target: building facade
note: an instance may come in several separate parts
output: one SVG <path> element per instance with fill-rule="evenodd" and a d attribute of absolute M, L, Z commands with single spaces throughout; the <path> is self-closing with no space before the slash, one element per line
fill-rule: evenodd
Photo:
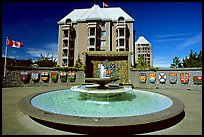
<path fill-rule="evenodd" d="M 144 61 L 146 62 L 147 66 L 153 66 L 152 53 L 152 47 L 151 43 L 150 43 L 142 36 L 141 35 L 135 43 L 135 60 L 136 64 L 138 64 L 138 60 L 140 56 L 143 56 Z"/>
<path fill-rule="evenodd" d="M 91 52 L 95 51 L 100 52 L 98 51 L 128 52 L 133 53 L 134 40 L 133 39 L 134 36 L 133 31 L 133 27 L 134 19 L 131 17 L 119 7 L 105 8 L 101 8 L 97 5 L 95 5 L 91 8 L 87 9 L 75 9 L 58 22 L 59 26 L 58 39 L 58 66 L 65 67 L 74 66 L 79 57 L 81 59 L 83 64 L 86 64 L 86 57 L 82 55 L 85 52 Z M 134 64 L 134 58 L 132 53 L 129 61 Z"/>

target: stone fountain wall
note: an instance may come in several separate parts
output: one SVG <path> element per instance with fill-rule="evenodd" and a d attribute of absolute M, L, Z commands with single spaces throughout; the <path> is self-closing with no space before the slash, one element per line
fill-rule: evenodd
<path fill-rule="evenodd" d="M 121 79 L 116 82 L 127 83 L 129 82 L 129 77 L 128 64 L 128 60 L 126 59 L 109 59 L 109 63 L 115 64 L 116 68 L 116 72 L 117 76 L 120 76 L 118 77 Z M 91 60 L 91 61 L 93 65 L 93 77 L 98 77 L 98 64 L 102 64 L 103 62 L 104 61 L 95 60 Z"/>
<path fill-rule="evenodd" d="M 202 76 L 202 68 L 167 68 L 163 69 L 159 69 L 155 71 L 147 70 L 144 71 L 135 69 L 135 70 L 130 71 L 130 83 L 132 83 L 135 88 L 153 88 L 166 89 L 164 88 L 173 89 L 179 89 L 196 90 L 202 90 L 202 84 L 195 84 L 193 80 L 193 75 L 196 74 L 201 74 Z M 180 79 L 180 74 L 182 73 L 188 73 L 189 75 L 189 82 L 185 84 L 182 83 Z M 170 81 L 169 77 L 169 73 L 176 73 L 177 75 L 177 80 L 175 84 L 171 84 Z M 159 74 L 161 73 L 165 73 L 166 75 L 166 82 L 164 83 L 160 83 L 159 78 Z M 156 79 L 155 83 L 150 83 L 149 81 L 148 74 L 156 74 Z M 147 78 L 146 82 L 141 82 L 140 79 L 140 73 L 145 73 L 147 74 Z"/>
<path fill-rule="evenodd" d="M 84 81 L 85 75 L 83 71 L 74 71 L 75 75 L 76 73 L 76 78 L 74 82 L 70 82 L 67 76 L 67 82 L 62 82 L 59 77 L 60 71 L 58 71 L 51 69 L 42 69 L 38 68 L 40 69 L 30 70 L 26 70 L 26 73 L 27 71 L 30 75 L 33 72 L 39 72 L 37 73 L 41 74 L 43 70 L 44 71 L 48 72 L 49 76 L 49 78 L 48 82 L 43 82 L 40 74 L 39 81 L 37 82 L 35 82 L 31 79 L 27 82 L 26 83 L 21 80 L 20 77 L 20 72 L 21 74 L 22 70 L 8 70 L 7 68 L 7 73 L 6 77 L 2 77 L 2 87 L 23 87 L 23 86 L 27 87 L 31 87 L 48 86 L 59 86 L 74 85 L 78 85 L 84 83 L 85 83 L 85 79 Z M 55 82 L 52 81 L 50 75 L 52 71 L 58 72 L 58 80 Z M 69 73 L 67 72 L 66 72 L 67 74 Z"/>
<path fill-rule="evenodd" d="M 122 77 L 120 81 L 117 81 L 119 84 L 120 82 L 125 83 L 131 83 L 136 88 L 156 88 L 163 89 L 167 88 L 172 89 L 178 89 L 197 90 L 202 90 L 202 84 L 194 84 L 193 77 L 194 74 L 202 74 L 202 68 L 189 68 L 163 69 L 159 69 L 155 71 L 145 70 L 146 71 L 138 70 L 130 70 L 129 68 L 129 72 L 125 71 L 123 71 L 127 68 L 126 62 L 121 60 L 122 61 L 115 61 L 115 64 L 119 67 L 115 67 L 117 68 L 117 73 Z M 7 74 L 6 78 L 2 77 L 2 87 L 21 87 L 23 86 L 28 87 L 45 86 L 49 86 L 74 85 L 78 85 L 84 83 L 85 74 L 84 71 L 76 71 L 76 78 L 75 82 L 70 82 L 68 79 L 67 82 L 61 82 L 59 78 L 57 82 L 53 82 L 49 79 L 48 83 L 43 82 L 41 78 L 40 78 L 39 82 L 35 83 L 31 80 L 27 83 L 24 83 L 24 82 L 20 80 L 20 72 L 22 72 L 22 70 L 7 70 Z M 141 83 L 140 78 L 140 72 L 148 74 L 155 73 L 156 75 L 156 79 L 155 83 L 150 83 L 147 76 L 147 80 L 145 83 Z M 189 82 L 186 84 L 182 84 L 180 80 L 180 73 L 189 73 Z M 177 80 L 176 84 L 171 84 L 169 80 L 169 73 L 176 73 L 177 75 Z M 160 83 L 159 80 L 159 73 L 166 73 L 167 77 L 165 83 Z M 46 70 L 42 69 L 37 69 L 39 70 L 26 70 L 28 73 L 35 72 L 41 73 L 43 71 L 47 71 L 49 74 L 54 70 L 50 69 Z M 99 62 L 93 61 L 93 64 L 96 64 Z M 96 66 L 94 65 L 94 69 L 96 69 Z M 57 72 L 60 73 L 60 72 L 61 71 Z M 95 72 L 94 75 L 96 75 Z"/>

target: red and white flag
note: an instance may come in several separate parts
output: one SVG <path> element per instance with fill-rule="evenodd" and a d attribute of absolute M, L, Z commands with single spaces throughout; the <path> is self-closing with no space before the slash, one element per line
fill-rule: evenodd
<path fill-rule="evenodd" d="M 109 5 L 108 4 L 103 2 L 103 7 L 108 7 Z"/>
<path fill-rule="evenodd" d="M 11 46 L 15 48 L 21 48 L 23 44 L 23 42 L 17 42 L 12 40 L 8 38 L 7 37 L 6 44 L 7 46 Z"/>

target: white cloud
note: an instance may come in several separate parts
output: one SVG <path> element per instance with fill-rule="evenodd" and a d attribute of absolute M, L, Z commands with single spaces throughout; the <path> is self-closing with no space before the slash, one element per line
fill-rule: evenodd
<path fill-rule="evenodd" d="M 191 32 L 187 33 L 183 33 L 169 34 L 159 35 L 155 36 L 156 40 L 155 38 L 154 41 L 163 42 L 169 41 L 173 41 L 186 40 L 186 37 L 188 37 L 195 34 L 195 32 Z"/>
<path fill-rule="evenodd" d="M 183 36 L 195 34 L 194 32 L 190 32 L 188 33 L 184 33 L 170 34 L 158 35 L 154 37 L 163 38 L 174 37 Z"/>
<path fill-rule="evenodd" d="M 30 54 L 30 56 L 39 58 L 40 56 L 41 58 L 41 53 L 46 56 L 49 52 L 49 57 L 53 54 L 54 59 L 57 59 L 58 57 L 58 44 L 56 43 L 48 43 L 43 45 L 42 45 L 35 48 L 27 48 L 27 52 L 26 53 Z"/>
<path fill-rule="evenodd" d="M 184 40 L 186 38 L 169 38 L 163 39 L 164 38 L 160 39 L 153 40 L 156 41 L 160 42 L 173 41 Z"/>
<path fill-rule="evenodd" d="M 194 45 L 198 43 L 202 43 L 202 32 L 201 32 L 199 33 L 198 33 L 195 35 L 187 39 L 178 45 L 177 46 L 177 51 L 179 51 L 188 47 Z"/>

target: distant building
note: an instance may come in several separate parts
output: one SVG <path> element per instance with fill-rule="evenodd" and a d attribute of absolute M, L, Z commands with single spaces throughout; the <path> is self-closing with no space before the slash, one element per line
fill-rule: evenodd
<path fill-rule="evenodd" d="M 138 63 L 138 59 L 140 55 L 142 55 L 144 59 L 147 64 L 147 66 L 153 66 L 152 55 L 152 45 L 142 36 L 141 35 L 135 43 L 135 60 L 136 64 Z"/>
<path fill-rule="evenodd" d="M 105 57 L 109 56 L 113 56 L 109 54 L 104 55 L 104 51 L 116 52 L 120 53 L 125 52 L 131 53 L 130 57 L 128 57 L 128 61 L 134 64 L 133 49 L 134 43 L 133 38 L 134 36 L 133 31 L 133 27 L 134 19 L 131 17 L 119 7 L 101 8 L 97 5 L 95 5 L 91 8 L 83 9 L 75 9 L 58 22 L 59 26 L 58 39 L 58 65 L 66 67 L 74 65 L 78 59 L 79 56 L 84 64 L 87 64 L 86 55 L 83 54 L 85 51 L 88 55 L 88 52 L 98 51 L 97 52 L 101 51 Z M 118 54 L 114 54 L 115 56 L 119 56 Z M 93 54 L 89 55 L 94 56 Z"/>

